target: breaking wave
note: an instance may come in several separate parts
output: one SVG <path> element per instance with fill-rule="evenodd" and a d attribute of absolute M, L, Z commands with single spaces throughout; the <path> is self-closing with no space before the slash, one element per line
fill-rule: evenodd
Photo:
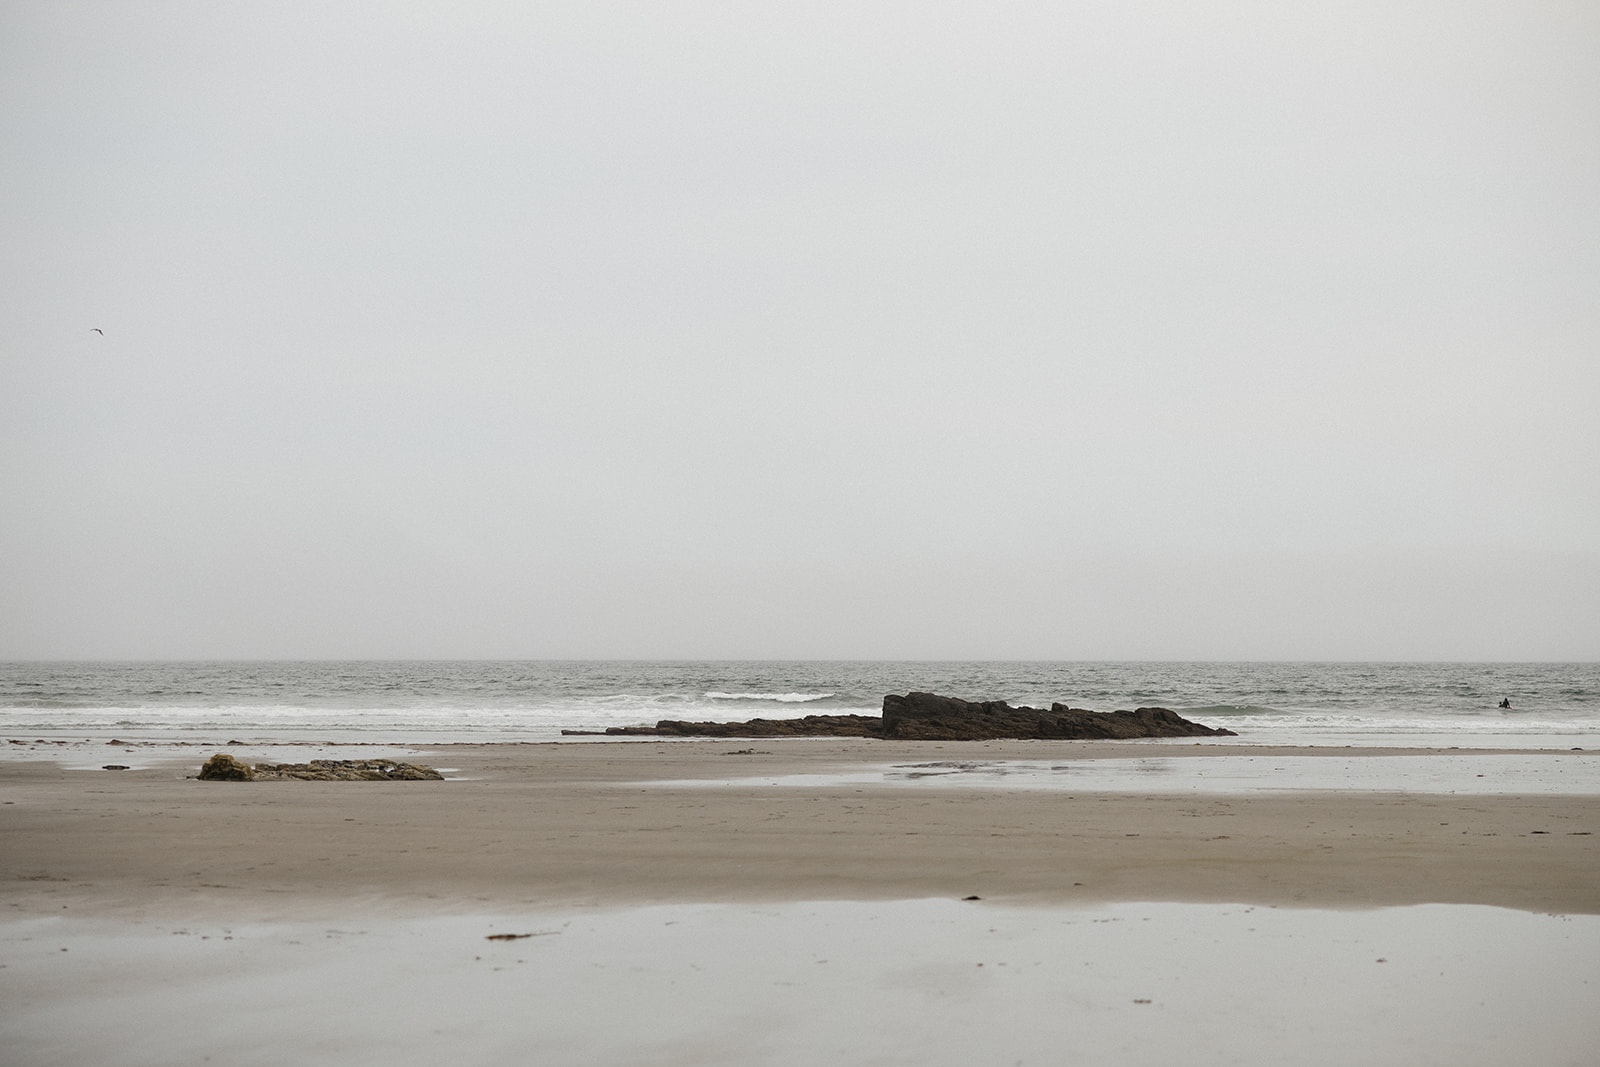
<path fill-rule="evenodd" d="M 713 691 L 705 693 L 706 699 L 719 700 L 771 701 L 787 703 L 802 703 L 828 699 L 836 695 L 832 693 L 767 693 L 749 692 L 729 693 Z"/>

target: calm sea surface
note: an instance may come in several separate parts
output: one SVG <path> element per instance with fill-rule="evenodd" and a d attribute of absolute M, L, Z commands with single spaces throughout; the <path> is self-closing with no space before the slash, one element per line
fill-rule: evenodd
<path fill-rule="evenodd" d="M 823 713 L 878 713 L 883 695 L 916 690 L 1047 707 L 1053 700 L 1101 711 L 1157 704 L 1199 721 L 1236 730 L 1245 743 L 1393 744 L 1540 747 L 1600 747 L 1600 664 L 931 662 L 593 662 L 403 661 L 390 662 L 0 663 L 0 738 L 35 738 L 423 743 L 556 739 L 562 729 L 594 729 L 675 719 L 726 721 Z"/>

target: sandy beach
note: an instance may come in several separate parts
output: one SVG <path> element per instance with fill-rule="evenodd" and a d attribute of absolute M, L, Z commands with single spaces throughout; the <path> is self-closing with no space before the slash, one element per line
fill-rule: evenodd
<path fill-rule="evenodd" d="M 307 1061 L 377 1062 L 399 1045 L 463 1049 L 467 1062 L 810 1062 L 828 1042 L 844 1062 L 971 1062 L 990 1058 L 930 1021 L 955 1006 L 1012 1061 L 1046 1062 L 1063 1048 L 1055 1023 L 1017 1030 L 1016 1010 L 1071 1011 L 1077 1052 L 1151 1064 L 1185 1046 L 1189 1023 L 1228 1009 L 1243 1014 L 1191 1061 L 1434 1062 L 1419 1047 L 1486 1064 L 1542 1033 L 1549 1062 L 1577 1062 L 1600 1031 L 1600 796 L 1585 792 L 1505 792 L 1548 771 L 1592 779 L 1600 753 L 1480 753 L 1134 744 L 795 740 L 443 746 L 410 754 L 447 772 L 446 782 L 201 782 L 190 777 L 211 749 L 122 745 L 123 772 L 12 754 L 0 767 L 0 864 L 9 1040 L 39 1062 L 155 1063 L 176 1047 L 294 1025 L 318 1036 Z M 1186 793 L 1184 782 L 1232 759 L 1260 760 L 1303 775 L 1304 761 L 1462 762 L 1482 791 L 1292 788 Z M 956 766 L 1081 769 L 1089 761 L 1118 775 L 1063 778 L 1038 789 L 953 785 L 931 772 Z M 1033 978 L 1008 977 L 1002 1012 L 967 972 L 1026 959 Z M 1462 993 L 1539 1004 L 1545 1021 L 1462 1010 Z M 512 987 L 543 1005 L 536 1034 L 514 1009 L 483 1015 Z M 670 1026 L 649 1010 L 595 1034 L 616 1003 L 674 1004 Z M 1127 1011 L 1150 1004 L 1166 1022 L 1129 1045 Z M 246 760 L 303 760 L 305 745 L 230 749 Z M 892 1022 L 840 1004 L 877 994 L 900 1006 Z M 246 1041 L 212 1062 L 266 1062 Z M 1408 1009 L 1437 1002 L 1455 1005 L 1425 1025 Z M 1146 930 L 1145 939 L 1092 935 L 1104 927 Z M 1156 756 L 1164 772 L 1147 786 L 1139 776 Z M 984 938 L 1009 929 L 999 959 Z"/>
<path fill-rule="evenodd" d="M 353 901 L 395 912 L 550 905 L 983 896 L 1057 904 L 1121 900 L 1198 901 L 1332 907 L 1457 903 L 1588 914 L 1600 913 L 1600 799 L 1588 794 L 1513 795 L 1274 790 L 1228 795 L 1186 795 L 1168 778 L 1145 793 L 921 787 L 686 788 L 662 782 L 848 772 L 865 765 L 1060 759 L 1270 757 L 1270 752 L 1224 746 L 983 743 L 922 745 L 861 741 L 794 741 L 443 746 L 416 756 L 448 771 L 453 780 L 433 783 L 217 783 L 191 780 L 206 751 L 184 758 L 165 748 L 140 770 L 82 771 L 36 761 L 0 765 L 4 807 L 0 881 L 11 914 L 89 909 L 98 914 L 245 914 L 262 917 L 341 909 Z M 1331 760 L 1382 758 L 1392 750 L 1300 750 L 1296 754 Z M 298 759 L 293 745 L 239 750 L 245 759 Z M 1548 754 L 1552 768 L 1578 754 Z"/>

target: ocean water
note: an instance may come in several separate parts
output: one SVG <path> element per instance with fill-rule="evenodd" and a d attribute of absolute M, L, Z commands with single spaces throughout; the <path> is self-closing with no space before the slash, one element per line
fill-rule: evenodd
<path fill-rule="evenodd" d="M 883 695 L 917 690 L 1045 707 L 1056 701 L 1100 711 L 1162 705 L 1198 721 L 1235 730 L 1243 743 L 1573 748 L 1600 746 L 1600 663 L 1415 663 L 777 662 L 320 661 L 316 662 L 0 663 L 0 738 L 16 739 L 366 742 L 413 744 L 557 740 L 562 729 L 593 730 L 673 719 L 729 721 L 823 713 L 878 714 Z"/>

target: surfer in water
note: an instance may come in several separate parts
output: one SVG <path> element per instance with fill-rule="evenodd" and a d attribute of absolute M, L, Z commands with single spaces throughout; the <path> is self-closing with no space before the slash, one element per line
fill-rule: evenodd
<path fill-rule="evenodd" d="M 1503 698 L 1498 706 L 1501 709 L 1509 710 L 1511 707 L 1511 703 L 1508 698 Z"/>

